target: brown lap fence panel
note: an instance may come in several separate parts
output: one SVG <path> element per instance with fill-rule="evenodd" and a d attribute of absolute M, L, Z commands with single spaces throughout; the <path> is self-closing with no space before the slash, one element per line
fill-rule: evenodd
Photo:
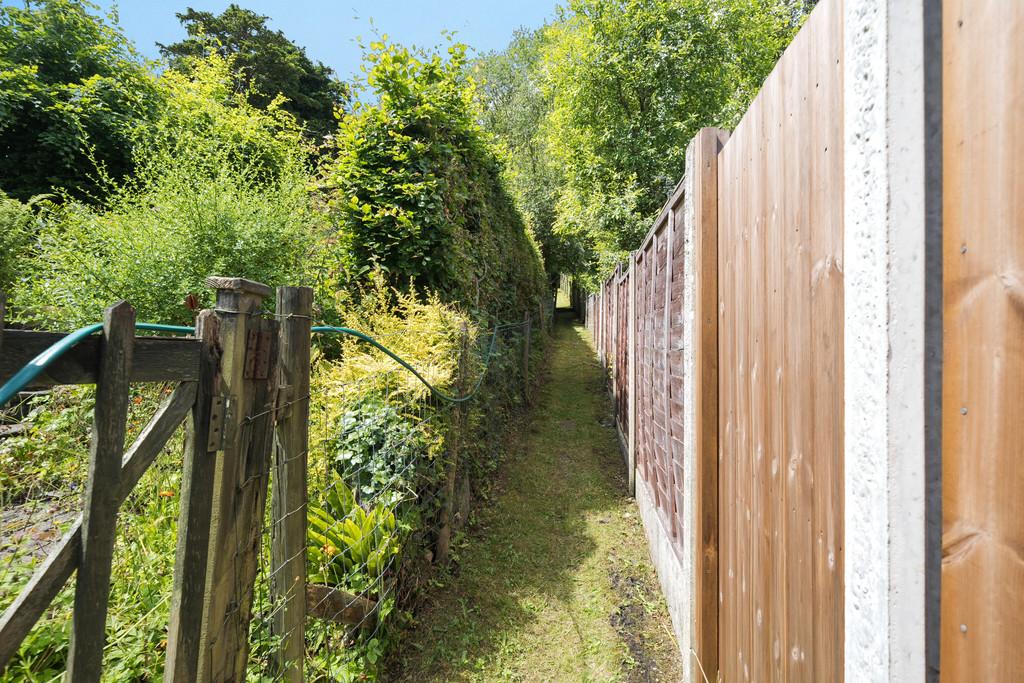
<path fill-rule="evenodd" d="M 719 247 L 720 591 L 720 664 L 723 681 L 837 681 L 843 678 L 843 479 L 842 70 L 842 5 L 830 2 L 820 7 L 789 47 L 719 156 Z"/>
<path fill-rule="evenodd" d="M 1020 94 L 1024 89 L 1024 3 L 993 0 L 957 0 L 943 4 L 943 264 L 942 535 L 940 656 L 943 681 L 1024 681 L 1024 550 L 1024 275 L 1024 116 Z"/>

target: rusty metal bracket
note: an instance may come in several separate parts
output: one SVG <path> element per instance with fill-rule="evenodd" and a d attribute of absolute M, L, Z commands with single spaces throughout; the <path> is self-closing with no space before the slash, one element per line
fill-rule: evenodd
<path fill-rule="evenodd" d="M 244 379 L 267 379 L 269 375 L 270 355 L 272 340 L 272 336 L 269 330 L 250 329 L 247 334 L 246 353 L 244 375 Z"/>

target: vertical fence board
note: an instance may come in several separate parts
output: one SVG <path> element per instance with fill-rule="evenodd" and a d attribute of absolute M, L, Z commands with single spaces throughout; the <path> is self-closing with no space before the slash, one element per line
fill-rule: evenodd
<path fill-rule="evenodd" d="M 718 670 L 719 518 L 718 509 L 719 447 L 718 402 L 719 389 L 718 364 L 718 155 L 729 134 L 724 131 L 704 128 L 694 140 L 695 174 L 690 190 L 693 194 L 695 225 L 694 234 L 695 288 L 693 313 L 696 323 L 693 379 L 695 383 L 694 434 L 683 437 L 694 439 L 694 504 L 696 529 L 688 532 L 696 535 L 694 603 L 695 661 L 691 670 L 692 681 L 702 681 L 705 674 L 711 679 Z"/>
<path fill-rule="evenodd" d="M 720 351 L 720 509 L 721 559 L 720 664 L 723 680 L 841 680 L 842 667 L 842 370 L 842 202 L 842 147 L 841 7 L 834 3 L 820 6 L 787 51 L 720 155 L 719 183 Z"/>
<path fill-rule="evenodd" d="M 838 189 L 844 187 L 842 152 L 843 138 L 843 74 L 841 58 L 843 40 L 841 10 L 828 8 L 839 15 L 809 35 L 809 78 L 804 88 L 807 92 L 826 90 L 820 106 L 834 115 L 809 117 L 811 134 L 805 141 L 805 148 L 793 158 L 809 158 L 807 187 L 811 188 L 809 222 L 812 226 L 810 258 L 811 344 L 811 389 L 814 431 L 810 456 L 812 467 L 810 482 L 812 500 L 810 569 L 814 587 L 810 608 L 813 615 L 821 615 L 812 626 L 809 676 L 815 681 L 843 679 L 843 638 L 842 601 L 844 561 L 842 552 L 844 471 L 844 393 L 836 389 L 843 386 L 843 349 L 844 306 L 842 265 L 843 251 L 843 213 L 834 211 Z"/>
<path fill-rule="evenodd" d="M 216 451 L 210 448 L 211 411 L 219 362 L 217 350 L 217 319 L 213 311 L 203 311 L 197 318 L 195 335 L 202 343 L 197 394 L 186 429 L 177 543 L 168 632 L 164 680 L 184 683 L 197 680 L 200 651 L 200 639 L 205 609 L 204 602 Z"/>
<path fill-rule="evenodd" d="M 272 625 L 273 634 L 281 639 L 276 662 L 277 670 L 284 680 L 300 683 L 303 679 L 306 608 L 306 556 L 310 370 L 311 342 L 310 337 L 313 291 L 310 287 L 280 287 L 277 291 L 276 312 L 280 323 L 279 348 L 281 357 L 278 386 L 278 411 L 275 443 L 272 506 L 271 576 L 271 604 L 274 610 Z"/>
<path fill-rule="evenodd" d="M 67 679 L 75 681 L 99 681 L 101 673 L 117 514 L 120 501 L 118 495 L 129 402 L 129 379 L 134 338 L 135 311 L 128 303 L 122 302 L 105 310 L 88 475 L 85 493 L 81 537 L 81 558 L 77 576 L 67 668 Z"/>
<path fill-rule="evenodd" d="M 943 82 L 943 333 L 942 464 L 941 673 L 944 680 L 1024 681 L 1024 560 L 1024 378 L 1024 150 L 1024 115 L 1020 94 L 1024 91 L 1024 3 L 992 0 L 952 0 L 944 3 L 942 20 Z"/>

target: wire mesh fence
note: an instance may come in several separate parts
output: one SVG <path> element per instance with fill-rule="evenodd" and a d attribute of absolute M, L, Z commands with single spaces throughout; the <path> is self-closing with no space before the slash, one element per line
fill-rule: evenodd
<path fill-rule="evenodd" d="M 526 401 L 530 322 L 497 325 L 485 334 L 465 324 L 457 342 L 432 356 L 443 372 L 420 366 L 422 387 L 379 349 L 361 349 L 364 365 L 355 372 L 337 371 L 356 354 L 350 345 L 327 344 L 335 358 L 316 357 L 310 392 L 282 402 L 274 389 L 252 405 L 235 438 L 244 443 L 275 434 L 265 426 L 296 406 L 308 409 L 308 451 L 289 454 L 309 465 L 303 504 L 276 510 L 269 494 L 287 461 L 258 458 L 245 462 L 239 497 L 263 522 L 210 552 L 237 559 L 255 552 L 255 575 L 247 575 L 242 561 L 231 563 L 233 584 L 244 589 L 227 611 L 207 618 L 206 648 L 223 647 L 236 624 L 243 624 L 242 666 L 252 680 L 296 680 L 295 664 L 282 656 L 282 643 L 290 639 L 301 643 L 303 680 L 355 680 L 377 665 L 402 622 L 395 617 L 409 611 L 439 564 L 448 562 L 453 539 L 468 516 L 472 483 L 490 472 L 499 457 L 495 438 L 511 411 Z M 63 536 L 81 518 L 95 390 L 83 385 L 24 395 L 0 412 L 0 611 L 7 610 Z M 103 661 L 105 680 L 153 680 L 165 665 L 183 481 L 184 428 L 179 427 L 122 503 L 118 515 Z M 57 680 L 66 664 L 75 590 L 71 581 L 57 595 L 0 676 L 0 680 Z M 171 384 L 131 385 L 126 443 L 134 441 L 172 388 Z M 287 557 L 275 557 L 275 526 L 295 516 L 305 519 L 305 544 Z M 284 606 L 296 598 L 305 603 L 306 620 L 299 626 L 284 627 Z M 282 575 L 284 567 L 297 558 L 305 568 L 305 581 Z M 406 331 L 377 333 L 379 344 L 400 345 Z"/>
<path fill-rule="evenodd" d="M 19 426 L 0 438 L 0 460 L 3 479 L 0 495 L 0 612 L 6 610 L 81 515 L 91 428 L 90 413 L 95 391 L 90 387 L 60 387 L 44 392 L 26 392 L 1 413 L 3 424 Z M 104 653 L 105 675 L 110 680 L 143 680 L 162 668 L 170 597 L 181 466 L 181 430 L 169 441 L 121 507 L 118 521 Z M 71 582 L 62 589 L 24 641 L 0 679 L 50 681 L 64 677 L 75 588 Z M 149 420 L 161 399 L 172 391 L 169 385 L 137 385 L 132 386 L 128 417 L 128 441 L 133 441 Z"/>
<path fill-rule="evenodd" d="M 525 368 L 521 362 L 527 324 L 499 325 L 494 334 L 467 335 L 455 363 L 458 369 L 446 390 L 458 396 L 476 390 L 480 400 L 465 405 L 440 398 L 449 392 L 409 392 L 373 373 L 341 378 L 328 372 L 315 372 L 310 393 L 307 518 L 307 542 L 303 552 L 307 564 L 306 619 L 301 636 L 304 644 L 303 672 L 304 680 L 356 680 L 379 662 L 402 620 L 395 617 L 411 608 L 438 564 L 446 561 L 453 536 L 467 518 L 470 472 L 483 472 L 496 454 L 474 436 L 494 434 L 503 411 L 479 409 L 521 403 Z M 288 680 L 289 670 L 274 657 L 282 641 L 297 634 L 274 630 L 285 601 L 268 589 L 275 582 L 272 548 L 273 523 L 269 514 L 265 521 L 250 646 L 249 676 L 269 680 Z M 375 335 L 384 345 L 402 333 Z M 299 514 L 295 508 L 280 514 Z"/>

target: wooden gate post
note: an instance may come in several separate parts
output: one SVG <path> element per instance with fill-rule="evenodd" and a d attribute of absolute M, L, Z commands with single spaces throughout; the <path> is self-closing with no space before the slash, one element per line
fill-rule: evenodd
<path fill-rule="evenodd" d="M 219 389 L 218 319 L 213 311 L 205 310 L 197 317 L 195 337 L 202 343 L 197 391 L 186 431 L 176 554 L 164 676 L 164 682 L 187 683 L 198 680 L 201 640 L 205 610 L 205 592 L 209 554 L 209 545 L 213 490 L 216 464 L 216 453 L 220 445 L 218 435 L 222 427 L 223 411 L 213 412 L 214 398 Z"/>
<path fill-rule="evenodd" d="M 278 408 L 274 454 L 274 469 L 272 503 L 271 604 L 274 615 L 272 629 L 274 635 L 281 638 L 276 661 L 277 671 L 285 680 L 300 683 L 303 679 L 304 633 L 306 614 L 306 557 L 310 371 L 310 338 L 313 290 L 307 287 L 280 287 L 277 291 L 276 311 L 280 326 L 280 361 L 278 387 Z"/>
<path fill-rule="evenodd" d="M 96 393 L 88 475 L 81 529 L 81 557 L 77 575 L 72 626 L 66 675 L 68 681 L 100 681 L 115 536 L 116 517 L 120 502 L 118 495 L 129 402 L 129 383 L 135 332 L 135 310 L 127 303 L 122 301 L 104 311 L 103 336 Z"/>
<path fill-rule="evenodd" d="M 204 619 L 198 680 L 202 681 L 245 680 L 248 655 L 248 633 L 265 510 L 270 464 L 278 337 L 276 320 L 261 317 L 260 304 L 272 291 L 266 285 L 238 278 L 210 277 L 205 283 L 216 290 L 216 308 L 222 357 L 219 395 L 214 397 L 213 411 L 223 424 L 223 430 L 211 436 L 210 449 L 220 451 L 215 468 Z"/>

